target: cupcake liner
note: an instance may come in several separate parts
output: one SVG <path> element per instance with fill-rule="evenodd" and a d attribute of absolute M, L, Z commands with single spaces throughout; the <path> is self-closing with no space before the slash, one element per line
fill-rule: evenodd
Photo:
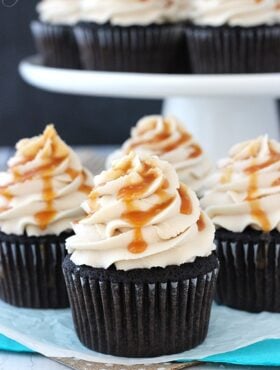
<path fill-rule="evenodd" d="M 235 233 L 221 229 L 216 232 L 217 255 L 220 261 L 220 270 L 217 285 L 216 302 L 234 308 L 251 312 L 259 312 L 263 311 L 280 312 L 280 240 L 279 233 L 275 231 L 267 234 L 249 229 L 242 233 Z"/>
<path fill-rule="evenodd" d="M 183 40 L 182 28 L 178 25 L 151 25 L 146 27 L 138 26 L 123 27 L 106 24 L 102 25 L 88 22 L 81 22 L 75 26 L 74 31 L 79 48 L 83 67 L 90 70 L 134 72 L 166 73 L 179 72 L 178 68 L 181 68 L 181 64 L 177 67 L 177 58 L 182 58 L 180 55 L 180 47 Z"/>
<path fill-rule="evenodd" d="M 196 346 L 204 340 L 207 334 L 211 307 L 217 274 L 218 264 L 217 257 L 213 255 L 207 258 L 200 258 L 198 262 L 175 267 L 160 268 L 124 271 L 97 269 L 84 266 L 76 266 L 67 256 L 63 264 L 64 273 L 76 331 L 80 340 L 86 347 L 99 352 L 118 356 L 133 357 L 148 357 L 178 353 Z M 186 277 L 191 267 L 194 277 Z"/>
<path fill-rule="evenodd" d="M 51 67 L 79 69 L 81 66 L 79 52 L 72 27 L 67 25 L 58 25 L 50 24 L 38 21 L 33 21 L 31 24 L 31 28 L 35 43 L 38 51 L 41 56 L 44 65 Z"/>
<path fill-rule="evenodd" d="M 233 27 L 227 26 L 215 27 L 205 26 L 187 25 L 185 28 L 185 34 L 187 41 L 192 72 L 201 74 L 246 73 L 271 73 L 280 71 L 280 25 L 251 27 Z"/>
<path fill-rule="evenodd" d="M 59 236 L 52 235 L 36 237 L 9 235 L 0 232 L 0 298 L 8 303 L 19 307 L 34 308 L 62 308 L 69 307 L 69 303 L 61 266 L 66 253 L 65 244 L 65 239 L 72 234 L 68 233 L 63 233 Z"/>

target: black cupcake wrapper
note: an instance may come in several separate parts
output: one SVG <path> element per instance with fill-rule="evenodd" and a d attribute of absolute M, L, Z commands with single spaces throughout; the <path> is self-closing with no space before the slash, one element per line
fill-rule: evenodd
<path fill-rule="evenodd" d="M 81 65 L 78 47 L 76 41 L 74 34 L 73 27 L 65 25 L 58 25 L 50 24 L 38 21 L 33 21 L 31 24 L 31 29 L 37 49 L 42 59 L 44 65 L 51 67 L 74 69 L 80 69 Z"/>
<path fill-rule="evenodd" d="M 11 235 L 0 233 L 0 298 L 8 303 L 19 307 L 34 308 L 64 308 L 69 307 L 69 302 L 66 289 L 61 265 L 66 254 L 65 243 L 65 239 L 72 234 L 64 233 L 59 236 L 54 235 L 38 237 L 31 237 Z"/>
<path fill-rule="evenodd" d="M 83 22 L 76 25 L 74 29 L 77 42 L 80 50 L 80 54 L 83 67 L 90 70 L 156 73 L 172 73 L 181 72 L 183 67 L 187 68 L 187 63 L 181 60 L 187 57 L 182 52 L 184 39 L 181 25 L 151 25 L 146 27 L 138 26 L 123 27 L 119 26 L 112 26 L 108 24 L 101 25 L 88 22 Z"/>
<path fill-rule="evenodd" d="M 87 347 L 98 352 L 119 356 L 132 357 L 149 357 L 182 352 L 198 345 L 204 340 L 207 334 L 211 307 L 216 282 L 218 261 L 215 267 L 209 272 L 194 278 L 176 281 L 149 282 L 117 281 L 113 279 L 100 280 L 83 272 L 83 266 L 80 268 L 69 262 L 68 256 L 63 265 L 65 278 L 76 331 L 81 342 Z"/>
<path fill-rule="evenodd" d="M 266 234 L 251 230 L 242 234 L 234 233 L 224 230 L 218 230 L 216 234 L 217 253 L 220 261 L 220 270 L 217 283 L 217 292 L 216 297 L 217 303 L 225 305 L 234 308 L 251 312 L 259 312 L 263 311 L 280 312 L 280 240 L 279 233 L 274 233 Z"/>
<path fill-rule="evenodd" d="M 228 26 L 214 27 L 206 26 L 186 25 L 185 30 L 192 72 L 202 74 L 247 73 L 271 73 L 280 71 L 280 25 L 270 26 L 246 27 L 232 27 Z"/>

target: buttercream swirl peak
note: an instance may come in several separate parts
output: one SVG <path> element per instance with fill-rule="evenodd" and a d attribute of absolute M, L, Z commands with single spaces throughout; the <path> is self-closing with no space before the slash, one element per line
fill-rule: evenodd
<path fill-rule="evenodd" d="M 114 163 L 112 167 L 108 170 L 95 177 L 93 190 L 82 206 L 88 216 L 73 225 L 75 235 L 69 238 L 66 244 L 74 264 L 107 268 L 114 264 L 119 269 L 127 270 L 138 268 L 165 267 L 172 264 L 179 265 L 183 263 L 194 261 L 197 256 L 209 256 L 213 249 L 214 227 L 207 216 L 201 212 L 198 200 L 194 192 L 184 185 L 180 184 L 175 171 L 169 163 L 161 160 L 157 156 L 139 155 L 132 152 Z"/>
<path fill-rule="evenodd" d="M 16 146 L 16 153 L 8 162 L 8 172 L 0 174 L 0 230 L 8 234 L 29 235 L 59 234 L 71 228 L 70 221 L 83 215 L 79 207 L 80 203 L 84 200 L 90 191 L 92 183 L 92 177 L 88 171 L 83 168 L 77 156 L 59 137 L 53 125 L 48 125 L 42 135 L 20 140 Z"/>
<path fill-rule="evenodd" d="M 123 145 L 120 151 L 115 152 L 108 160 L 109 166 L 113 159 L 118 158 L 128 153 L 132 150 L 138 153 L 145 153 L 158 156 L 162 159 L 167 161 L 173 165 L 176 170 L 180 180 L 190 186 L 193 190 L 198 191 L 202 188 L 205 177 L 211 173 L 212 166 L 200 145 L 196 141 L 188 131 L 184 128 L 182 123 L 174 117 L 164 117 L 155 115 L 142 118 L 131 131 L 131 137 Z"/>
<path fill-rule="evenodd" d="M 201 202 L 207 213 L 216 225 L 235 232 L 242 232 L 248 227 L 268 232 L 274 229 L 280 230 L 280 214 L 279 210 L 280 198 L 280 143 L 274 140 L 270 140 L 267 135 L 252 140 L 241 143 L 234 146 L 229 153 L 229 157 L 221 161 L 218 165 L 217 172 L 209 180 L 209 188 Z"/>

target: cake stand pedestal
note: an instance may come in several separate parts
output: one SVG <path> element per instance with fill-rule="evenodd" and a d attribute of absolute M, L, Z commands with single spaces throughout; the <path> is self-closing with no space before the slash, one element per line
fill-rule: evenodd
<path fill-rule="evenodd" d="M 277 104 L 276 100 L 268 97 L 248 97 L 244 98 L 230 97 L 225 98 L 221 97 L 192 97 L 188 98 L 170 98 L 165 100 L 163 106 L 163 112 L 165 115 L 174 114 L 186 123 L 187 127 L 200 142 L 203 147 L 211 154 L 212 158 L 216 159 L 226 155 L 230 147 L 241 140 L 246 140 L 260 135 L 267 134 L 271 137 L 276 139 L 280 138 L 279 122 Z"/>
<path fill-rule="evenodd" d="M 78 70 L 70 70 L 46 67 L 42 65 L 38 57 L 30 57 L 20 63 L 19 70 L 21 75 L 26 82 L 36 87 L 53 92 L 93 96 L 160 99 L 164 99 L 163 108 L 163 113 L 175 115 L 185 122 L 186 126 L 202 144 L 206 151 L 215 159 L 225 155 L 231 145 L 242 140 L 246 140 L 267 133 L 273 138 L 279 139 L 279 123 L 276 99 L 280 96 L 280 73 L 272 74 L 245 75 L 173 75 L 101 72 Z"/>

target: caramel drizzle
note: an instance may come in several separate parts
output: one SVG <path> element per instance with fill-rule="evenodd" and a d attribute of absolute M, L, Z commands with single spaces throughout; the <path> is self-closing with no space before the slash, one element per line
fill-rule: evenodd
<path fill-rule="evenodd" d="M 63 157 L 59 158 L 55 158 L 36 168 L 21 174 L 19 170 L 19 166 L 32 160 L 35 158 L 24 158 L 14 166 L 10 168 L 14 181 L 11 182 L 4 186 L 0 187 L 0 195 L 7 199 L 8 204 L 10 204 L 14 197 L 8 188 L 18 183 L 24 182 L 35 176 L 42 176 L 43 186 L 42 195 L 45 206 L 43 210 L 36 213 L 34 217 L 41 230 L 45 230 L 55 217 L 57 213 L 53 203 L 56 196 L 56 194 L 53 188 L 52 179 L 53 172 L 67 157 Z M 69 168 L 65 171 L 73 181 L 78 176 L 82 175 L 82 182 L 78 190 L 78 191 L 89 194 L 91 190 L 91 187 L 85 184 L 86 178 L 86 173 Z M 7 207 L 1 207 L 0 212 L 10 209 L 9 205 Z"/>
<path fill-rule="evenodd" d="M 204 218 L 203 214 L 201 213 L 199 218 L 197 222 L 198 231 L 200 232 L 204 230 L 206 227 L 205 219 Z"/>
<path fill-rule="evenodd" d="M 192 144 L 191 147 L 192 151 L 188 157 L 188 159 L 194 159 L 202 155 L 203 151 L 201 147 L 199 146 L 201 145 L 196 144 Z"/>
<path fill-rule="evenodd" d="M 153 206 L 147 210 L 143 211 L 138 209 L 135 204 L 135 200 L 139 199 L 145 194 L 157 177 L 157 173 L 155 169 L 146 163 L 144 163 L 140 172 L 141 182 L 126 185 L 119 190 L 118 197 L 124 201 L 125 206 L 125 210 L 122 214 L 121 218 L 133 226 L 134 234 L 133 239 L 128 246 L 128 250 L 132 253 L 143 253 L 148 247 L 147 243 L 144 239 L 142 231 L 143 227 L 147 225 L 151 220 L 171 205 L 175 198 L 174 196 L 170 196 L 166 190 L 169 185 L 168 181 L 165 179 L 155 194 L 160 199 L 160 203 Z M 190 214 L 192 211 L 192 205 L 189 196 L 185 187 L 181 186 L 178 190 L 181 200 L 181 213 L 186 214 Z M 96 194 L 95 192 L 94 197 L 95 199 Z"/>
<path fill-rule="evenodd" d="M 263 231 L 267 232 L 271 230 L 271 226 L 268 217 L 264 211 L 261 206 L 260 201 L 257 197 L 258 187 L 258 171 L 259 171 L 267 167 L 272 165 L 280 160 L 280 154 L 274 151 L 270 144 L 269 146 L 270 152 L 270 159 L 265 162 L 261 164 L 256 164 L 254 159 L 252 165 L 248 167 L 245 171 L 249 176 L 249 183 L 248 190 L 247 199 L 250 205 L 252 218 L 259 222 L 263 230 Z"/>
<path fill-rule="evenodd" d="M 128 149 L 128 152 L 140 146 L 145 145 L 149 145 L 156 144 L 169 138 L 171 134 L 171 127 L 169 122 L 165 121 L 163 123 L 163 131 L 156 134 L 153 138 L 145 140 L 145 139 L 139 141 L 134 143 L 131 143 Z M 183 145 L 189 141 L 192 137 L 191 135 L 179 127 L 178 130 L 180 134 L 180 137 L 172 143 L 168 144 L 164 147 L 159 149 L 161 154 L 166 153 L 172 151 L 178 147 Z M 201 154 L 197 154 L 199 150 L 201 150 L 200 146 L 193 145 L 193 152 L 194 153 L 190 154 L 195 156 L 189 158 L 194 158 Z M 155 128 L 155 125 L 149 128 L 150 129 L 140 131 L 140 134 L 143 134 Z"/>

